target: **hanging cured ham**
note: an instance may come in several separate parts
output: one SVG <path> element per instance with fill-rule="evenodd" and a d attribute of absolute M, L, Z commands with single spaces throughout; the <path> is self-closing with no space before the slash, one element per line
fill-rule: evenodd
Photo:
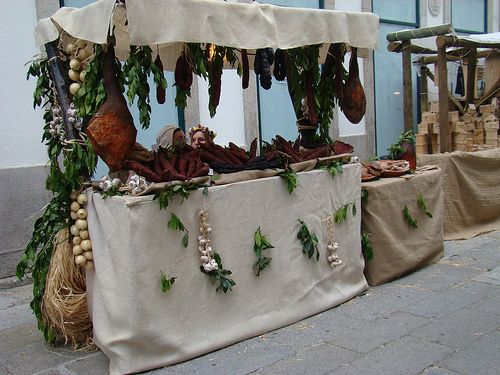
<path fill-rule="evenodd" d="M 133 119 L 128 107 L 125 99 L 120 89 L 116 72 L 115 55 L 113 43 L 109 43 L 107 49 L 104 53 L 104 86 L 106 94 L 106 99 L 97 112 L 91 119 L 87 128 L 87 134 L 96 152 L 108 166 L 111 172 L 123 169 L 125 159 L 132 149 L 135 143 L 137 131 L 133 123 Z"/>
<path fill-rule="evenodd" d="M 357 48 L 352 48 L 349 66 L 349 74 L 344 86 L 342 102 L 341 108 L 349 121 L 355 124 L 359 123 L 363 117 L 366 111 L 366 100 L 365 93 L 359 78 L 359 72 L 357 60 Z"/>

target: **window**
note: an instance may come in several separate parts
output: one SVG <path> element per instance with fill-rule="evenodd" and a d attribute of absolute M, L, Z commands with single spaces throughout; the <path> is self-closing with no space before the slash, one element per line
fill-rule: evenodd
<path fill-rule="evenodd" d="M 486 32 L 486 0 L 452 0 L 451 4 L 452 24 L 456 30 L 467 34 L 474 33 L 482 33 Z"/>
<path fill-rule="evenodd" d="M 406 24 L 417 26 L 418 18 L 418 1 L 384 0 L 373 0 L 372 5 L 373 12 L 379 16 L 382 22 Z"/>

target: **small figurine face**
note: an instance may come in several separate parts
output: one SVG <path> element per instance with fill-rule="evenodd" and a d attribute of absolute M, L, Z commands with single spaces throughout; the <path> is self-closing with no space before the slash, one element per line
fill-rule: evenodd
<path fill-rule="evenodd" d="M 202 144 L 206 142 L 206 137 L 204 132 L 202 131 L 198 131 L 194 133 L 191 140 L 191 146 L 194 148 L 199 148 L 200 146 L 200 144 Z"/>
<path fill-rule="evenodd" d="M 182 145 L 185 141 L 185 136 L 184 132 L 180 129 L 179 129 L 175 131 L 173 137 L 173 145 L 176 146 Z"/>

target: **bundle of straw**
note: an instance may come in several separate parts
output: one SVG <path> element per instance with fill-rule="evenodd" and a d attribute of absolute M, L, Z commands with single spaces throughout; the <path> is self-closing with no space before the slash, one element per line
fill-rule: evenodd
<path fill-rule="evenodd" d="M 82 267 L 76 267 L 68 229 L 63 229 L 56 235 L 52 257 L 46 281 L 46 285 L 41 308 L 44 321 L 55 333 L 64 339 L 65 345 L 70 342 L 73 349 L 96 350 L 92 338 L 92 323 L 89 315 L 87 301 L 85 271 Z"/>

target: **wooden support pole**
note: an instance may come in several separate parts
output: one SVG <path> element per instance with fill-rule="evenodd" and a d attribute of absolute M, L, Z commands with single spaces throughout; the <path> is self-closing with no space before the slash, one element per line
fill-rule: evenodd
<path fill-rule="evenodd" d="M 440 137 L 440 152 L 450 152 L 451 150 L 449 131 L 448 96 L 448 83 L 447 70 L 446 47 L 438 44 L 439 37 L 438 36 L 436 43 L 438 47 L 438 70 L 439 80 L 438 84 L 439 106 L 439 115 Z"/>
<path fill-rule="evenodd" d="M 475 97 L 476 77 L 477 53 L 477 49 L 471 48 L 467 57 L 467 71 L 466 94 L 466 106 L 474 102 Z"/>
<path fill-rule="evenodd" d="M 57 50 L 57 41 L 56 41 L 45 44 L 48 60 L 49 70 L 56 89 L 58 103 L 61 108 L 61 113 L 63 120 L 64 129 L 66 133 L 66 140 L 82 139 L 77 134 L 74 127 L 68 120 L 68 116 L 67 111 L 70 107 L 71 100 L 70 100 L 68 92 L 69 84 L 66 73 L 64 75 Z"/>
<path fill-rule="evenodd" d="M 412 39 L 429 37 L 439 35 L 449 34 L 454 32 L 454 27 L 450 24 L 443 24 L 429 27 L 414 29 L 404 30 L 397 32 L 387 34 L 386 38 L 388 42 L 403 41 L 408 41 Z"/>
<path fill-rule="evenodd" d="M 403 44 L 402 58 L 403 74 L 403 95 L 404 117 L 404 131 L 406 132 L 413 129 L 413 112 L 412 89 L 412 74 L 410 41 L 404 41 Z"/>
<path fill-rule="evenodd" d="M 449 90 L 448 91 L 448 99 L 452 102 L 462 115 L 465 113 L 464 107 L 460 104 L 460 102 L 451 94 Z M 434 74 L 428 70 L 427 69 L 427 74 L 430 79 L 434 82 L 435 82 L 434 78 Z"/>
<path fill-rule="evenodd" d="M 422 112 L 426 112 L 429 110 L 428 97 L 428 91 L 427 76 L 428 68 L 425 66 L 420 66 L 420 107 Z"/>

